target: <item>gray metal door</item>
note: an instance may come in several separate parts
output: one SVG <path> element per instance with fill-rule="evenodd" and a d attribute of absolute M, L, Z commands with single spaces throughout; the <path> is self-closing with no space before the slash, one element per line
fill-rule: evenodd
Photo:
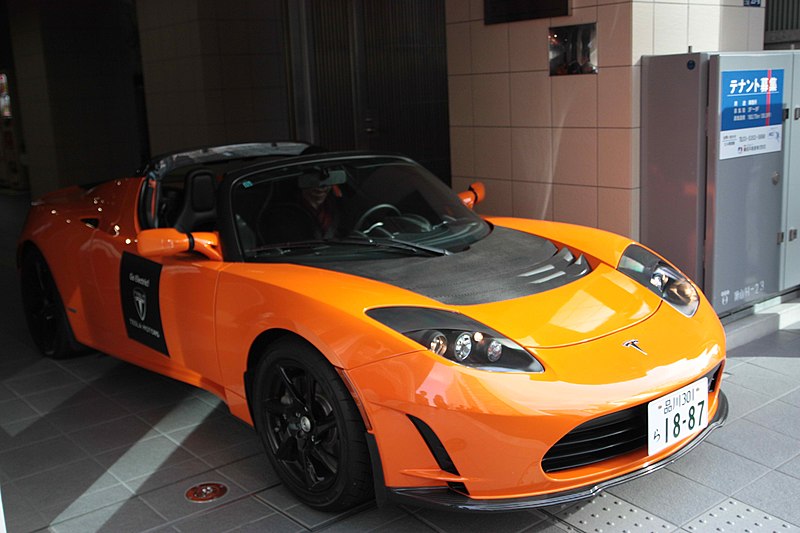
<path fill-rule="evenodd" d="M 783 103 L 791 93 L 793 58 L 791 53 L 759 54 L 739 54 L 711 56 L 709 72 L 709 93 L 706 264 L 705 292 L 719 314 L 753 303 L 780 289 L 781 230 L 784 147 Z"/>
<path fill-rule="evenodd" d="M 790 116 L 786 124 L 787 128 L 786 139 L 788 148 L 786 155 L 784 178 L 784 222 L 785 240 L 781 286 L 782 291 L 800 284 L 800 239 L 798 239 L 798 229 L 800 229 L 800 93 L 800 53 L 794 52 L 794 73 L 792 81 L 792 86 Z"/>

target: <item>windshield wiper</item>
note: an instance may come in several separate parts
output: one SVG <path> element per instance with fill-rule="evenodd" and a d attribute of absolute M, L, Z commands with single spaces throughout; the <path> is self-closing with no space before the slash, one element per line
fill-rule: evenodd
<path fill-rule="evenodd" d="M 384 247 L 425 253 L 432 256 L 437 256 L 450 255 L 453 253 L 446 249 L 394 238 L 374 238 L 370 237 L 356 238 L 350 238 L 344 239 L 349 243 L 371 245 L 377 247 Z"/>
<path fill-rule="evenodd" d="M 355 238 L 349 237 L 347 238 L 321 239 L 301 241 L 283 244 L 269 245 L 250 250 L 248 255 L 255 256 L 267 252 L 275 252 L 279 255 L 284 255 L 294 250 L 317 248 L 324 248 L 329 246 L 346 245 L 366 246 L 411 252 L 415 254 L 422 253 L 433 256 L 451 255 L 452 252 L 445 249 L 434 247 L 402 240 L 392 239 Z"/>

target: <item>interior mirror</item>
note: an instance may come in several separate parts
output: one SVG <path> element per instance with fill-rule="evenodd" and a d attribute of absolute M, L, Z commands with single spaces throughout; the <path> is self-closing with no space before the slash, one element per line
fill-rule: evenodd
<path fill-rule="evenodd" d="M 485 198 L 485 185 L 481 182 L 473 182 L 469 187 L 467 191 L 460 192 L 458 195 L 464 204 L 471 209 Z"/>
<path fill-rule="evenodd" d="M 145 257 L 172 256 L 186 252 L 197 251 L 212 260 L 222 261 L 222 257 L 219 251 L 219 239 L 217 233 L 207 232 L 184 233 L 172 228 L 164 228 L 162 229 L 152 229 L 141 231 L 137 236 L 137 246 L 139 254 Z"/>

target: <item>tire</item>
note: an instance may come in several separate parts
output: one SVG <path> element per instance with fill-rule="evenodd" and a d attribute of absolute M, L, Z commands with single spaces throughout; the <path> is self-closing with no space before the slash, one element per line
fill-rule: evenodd
<path fill-rule="evenodd" d="M 40 352 L 45 356 L 55 359 L 62 359 L 75 355 L 84 348 L 76 341 L 66 315 L 65 309 L 57 287 L 44 257 L 38 249 L 30 248 L 24 252 L 21 264 L 20 277 L 23 308 L 30 334 Z"/>
<path fill-rule="evenodd" d="M 373 497 L 372 477 L 363 421 L 353 399 L 330 363 L 313 347 L 298 339 L 285 339 L 277 342 L 268 349 L 258 364 L 254 378 L 253 399 L 254 422 L 271 463 L 285 485 L 304 503 L 313 508 L 326 511 L 339 511 L 352 507 Z"/>

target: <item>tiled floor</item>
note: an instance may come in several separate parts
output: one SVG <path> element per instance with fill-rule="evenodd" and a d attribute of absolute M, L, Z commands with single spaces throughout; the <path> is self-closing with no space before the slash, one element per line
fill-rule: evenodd
<path fill-rule="evenodd" d="M 253 431 L 227 414 L 220 402 L 211 395 L 96 353 L 59 363 L 38 357 L 29 340 L 20 306 L 12 249 L 26 209 L 24 199 L 0 195 L 0 292 L 5 298 L 0 314 L 0 490 L 8 532 L 50 530 L 58 532 L 123 531 L 456 531 L 526 531 L 530 532 L 585 531 L 800 531 L 800 324 L 731 351 L 723 387 L 731 403 L 729 422 L 689 455 L 667 469 L 613 489 L 589 501 L 566 507 L 493 515 L 468 515 L 390 506 L 379 510 L 371 504 L 341 515 L 319 513 L 300 504 L 284 490 L 268 464 Z M 183 495 L 190 486 L 207 481 L 223 482 L 230 490 L 222 499 L 206 504 L 189 503 Z"/>

